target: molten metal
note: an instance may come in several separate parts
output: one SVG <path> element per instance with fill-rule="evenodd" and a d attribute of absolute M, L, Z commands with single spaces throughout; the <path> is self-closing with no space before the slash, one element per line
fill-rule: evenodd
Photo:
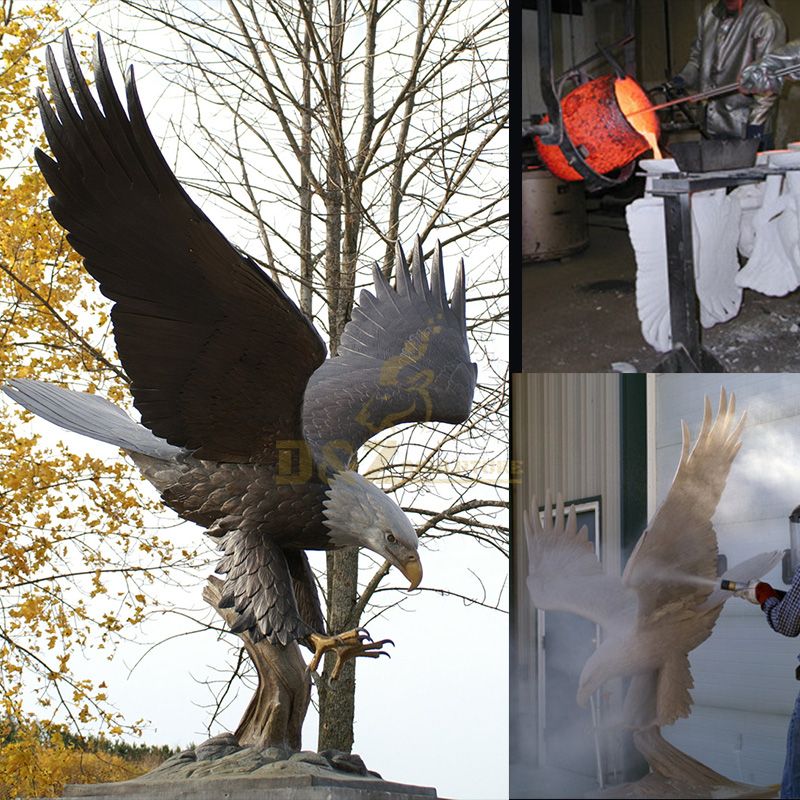
<path fill-rule="evenodd" d="M 653 151 L 654 157 L 658 159 L 662 158 L 657 139 L 660 132 L 658 119 L 646 94 L 640 85 L 633 78 L 628 77 L 615 81 L 615 94 L 621 110 L 625 116 L 627 121 L 646 141 Z M 630 116 L 634 110 L 640 112 L 634 117 Z M 650 109 L 649 113 L 642 109 Z"/>
<path fill-rule="evenodd" d="M 642 153 L 652 149 L 656 158 L 661 158 L 657 140 L 660 128 L 656 114 L 652 110 L 652 105 L 643 89 L 630 77 L 620 79 L 607 75 L 581 85 L 565 96 L 561 103 L 564 130 L 576 149 L 580 150 L 587 165 L 597 173 L 605 174 L 625 166 Z M 544 145 L 537 136 L 537 148 L 542 161 L 554 175 L 568 181 L 582 180 L 582 176 L 572 167 L 558 145 Z"/>

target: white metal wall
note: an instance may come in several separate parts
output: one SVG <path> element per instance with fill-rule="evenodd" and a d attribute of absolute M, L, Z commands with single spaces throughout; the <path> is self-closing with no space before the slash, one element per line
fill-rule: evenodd
<path fill-rule="evenodd" d="M 536 613 L 529 601 L 525 584 L 527 573 L 527 555 L 522 527 L 522 510 L 527 508 L 533 495 L 543 499 L 545 491 L 560 492 L 567 499 L 601 496 L 601 542 L 603 559 L 609 571 L 618 571 L 620 559 L 620 481 L 619 376 L 608 374 L 514 374 L 513 379 L 513 457 L 519 465 L 520 482 L 515 486 L 514 518 L 512 530 L 514 583 L 516 588 L 512 635 L 517 645 L 515 662 L 512 666 L 512 678 L 522 682 L 521 699 L 528 709 L 512 709 L 512 718 L 516 711 L 527 716 L 533 706 L 536 681 Z"/>
<path fill-rule="evenodd" d="M 654 404 L 655 448 L 650 449 L 651 513 L 664 498 L 669 488 L 680 453 L 680 420 L 685 419 L 696 436 L 702 416 L 704 394 L 717 403 L 720 387 L 735 391 L 738 409 L 747 411 L 742 448 L 734 463 L 714 520 L 721 552 L 727 556 L 729 566 L 761 551 L 788 547 L 788 515 L 800 502 L 800 376 L 789 374 L 655 375 L 648 402 Z M 710 638 L 689 655 L 696 688 L 692 692 L 695 702 L 691 716 L 664 730 L 665 736 L 677 746 L 729 778 L 766 785 L 780 781 L 785 749 L 786 730 L 799 684 L 794 678 L 800 639 L 784 638 L 770 629 L 759 607 L 736 598 L 729 599 Z M 776 587 L 783 587 L 779 567 L 766 578 Z"/>
<path fill-rule="evenodd" d="M 565 498 L 576 499 L 600 495 L 602 499 L 602 528 L 604 535 L 603 561 L 613 570 L 619 569 L 620 489 L 620 471 L 619 376 L 611 374 L 554 374 L 515 374 L 515 459 L 521 461 L 520 498 L 536 497 L 543 499 L 545 491 L 560 492 Z M 515 534 L 520 531 L 520 525 L 514 525 Z M 522 502 L 514 505 L 517 513 Z"/>

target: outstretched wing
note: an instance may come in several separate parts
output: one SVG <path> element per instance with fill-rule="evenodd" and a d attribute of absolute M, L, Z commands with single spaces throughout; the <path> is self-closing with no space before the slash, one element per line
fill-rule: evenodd
<path fill-rule="evenodd" d="M 690 450 L 691 439 L 687 424 L 682 422 L 682 451 L 677 471 L 665 500 L 631 554 L 623 575 L 623 584 L 638 591 L 640 619 L 652 621 L 677 603 L 684 608 L 697 608 L 707 599 L 712 590 L 717 568 L 717 539 L 711 520 L 725 486 L 732 462 L 741 447 L 740 437 L 746 414 L 734 425 L 735 399 L 731 394 L 729 402 L 722 388 L 717 415 L 713 422 L 710 402 L 706 397 L 703 422 L 695 446 Z M 708 624 L 707 635 L 711 632 L 716 616 L 706 616 Z"/>
<path fill-rule="evenodd" d="M 540 520 L 536 497 L 524 517 L 524 527 L 528 552 L 529 568 L 527 583 L 532 602 L 538 609 L 566 611 L 580 615 L 618 634 L 632 626 L 635 620 L 636 598 L 633 592 L 625 589 L 618 577 L 606 574 L 596 557 L 585 526 L 578 530 L 575 506 L 570 507 L 565 523 L 563 500 L 558 496 L 554 517 L 549 492 L 543 510 L 544 522 Z"/>
<path fill-rule="evenodd" d="M 303 431 L 317 462 L 335 471 L 346 467 L 352 455 L 370 436 L 400 423 L 436 421 L 458 423 L 468 418 L 476 381 L 477 368 L 470 360 L 466 331 L 464 271 L 461 263 L 450 303 L 446 299 L 441 248 L 435 247 L 430 287 L 426 278 L 420 240 L 416 240 L 410 270 L 399 244 L 395 263 L 396 285 L 393 290 L 377 266 L 373 269 L 375 293 L 361 291 L 359 302 L 343 332 L 338 354 L 316 370 L 309 381 L 303 405 Z"/>
<path fill-rule="evenodd" d="M 86 85 L 68 34 L 63 37 L 66 68 L 76 105 L 71 98 L 48 47 L 47 67 L 55 108 L 38 92 L 46 136 L 56 160 L 37 150 L 36 159 L 53 193 L 49 206 L 105 295 L 115 302 L 111 315 L 119 356 L 132 381 L 131 390 L 143 424 L 168 443 L 194 451 L 197 457 L 223 461 L 272 460 L 271 442 L 275 437 L 296 438 L 300 424 L 299 408 L 308 378 L 325 357 L 325 345 L 299 310 L 251 259 L 237 252 L 181 187 L 158 148 L 146 123 L 131 69 L 126 78 L 128 115 L 118 99 L 98 35 L 95 51 L 95 76 L 102 112 Z"/>

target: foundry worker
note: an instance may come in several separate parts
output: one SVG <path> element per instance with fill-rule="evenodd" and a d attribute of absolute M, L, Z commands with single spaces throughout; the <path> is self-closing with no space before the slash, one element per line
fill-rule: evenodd
<path fill-rule="evenodd" d="M 743 69 L 786 43 L 786 30 L 782 17 L 763 0 L 715 0 L 705 7 L 698 20 L 698 32 L 690 52 L 689 60 L 681 72 L 670 81 L 671 88 L 679 90 L 704 91 L 737 82 Z M 771 149 L 777 96 L 768 94 L 752 95 L 734 92 L 708 101 L 704 109 L 701 127 L 704 134 L 712 138 L 733 139 L 760 138 L 762 149 Z"/>
<path fill-rule="evenodd" d="M 773 630 L 785 636 L 796 637 L 800 632 L 800 568 L 795 572 L 792 584 L 787 592 L 776 590 L 768 583 L 760 582 L 755 587 L 756 600 L 766 614 L 767 622 Z M 800 694 L 798 694 L 788 729 L 786 755 L 780 793 L 780 798 L 800 798 Z M 796 677 L 800 678 L 800 665 L 796 669 Z"/>

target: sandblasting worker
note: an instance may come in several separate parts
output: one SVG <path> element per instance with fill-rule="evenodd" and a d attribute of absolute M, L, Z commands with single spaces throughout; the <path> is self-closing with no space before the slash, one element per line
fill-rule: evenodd
<path fill-rule="evenodd" d="M 737 82 L 745 67 L 756 62 L 786 42 L 786 28 L 780 15 L 763 0 L 715 0 L 705 7 L 698 20 L 698 33 L 691 48 L 688 63 L 668 84 L 678 90 L 704 91 Z M 703 133 L 712 138 L 733 139 L 756 138 L 761 140 L 761 149 L 772 149 L 774 124 L 777 96 L 768 94 L 754 96 L 734 92 L 707 102 L 700 122 Z"/>
<path fill-rule="evenodd" d="M 792 584 L 787 592 L 775 590 L 769 583 L 759 582 L 755 588 L 756 600 L 766 614 L 767 622 L 773 630 L 785 636 L 796 637 L 800 632 L 800 568 L 795 573 Z M 800 694 L 798 694 L 788 728 L 786 754 L 781 786 L 780 798 L 800 798 Z M 800 665 L 795 675 L 800 679 Z"/>

